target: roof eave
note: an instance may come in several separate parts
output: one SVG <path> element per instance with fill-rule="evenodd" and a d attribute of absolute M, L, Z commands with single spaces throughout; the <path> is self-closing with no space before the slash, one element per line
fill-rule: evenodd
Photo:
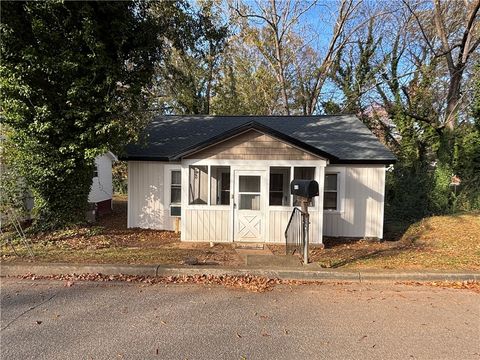
<path fill-rule="evenodd" d="M 336 160 L 332 160 L 331 162 L 332 166 L 334 164 L 379 164 L 389 165 L 397 163 L 397 159 L 338 159 Z"/>
<path fill-rule="evenodd" d="M 163 161 L 167 162 L 171 161 L 168 157 L 162 156 L 148 156 L 140 155 L 142 156 L 130 155 L 125 155 L 123 156 L 118 156 L 119 160 L 124 161 Z"/>

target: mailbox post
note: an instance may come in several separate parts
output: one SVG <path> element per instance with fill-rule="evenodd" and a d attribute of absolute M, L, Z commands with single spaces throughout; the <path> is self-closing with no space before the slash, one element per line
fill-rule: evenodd
<path fill-rule="evenodd" d="M 319 196 L 319 187 L 318 183 L 314 180 L 293 180 L 291 183 L 291 194 L 297 196 L 300 203 L 303 214 L 302 235 L 303 233 L 303 253 L 304 263 L 308 265 L 308 255 L 309 233 L 309 220 L 308 205 L 313 197 Z"/>

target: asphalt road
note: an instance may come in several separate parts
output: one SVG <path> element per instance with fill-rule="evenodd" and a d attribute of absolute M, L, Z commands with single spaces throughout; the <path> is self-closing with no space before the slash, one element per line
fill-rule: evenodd
<path fill-rule="evenodd" d="M 145 285 L 122 283 L 94 283 L 78 282 L 67 288 L 63 282 L 1 279 L 1 359 L 273 359 L 480 359 L 480 296 L 470 291 L 383 284 L 332 284 L 317 286 L 277 286 L 272 292 L 256 293 L 216 286 L 192 285 Z"/>

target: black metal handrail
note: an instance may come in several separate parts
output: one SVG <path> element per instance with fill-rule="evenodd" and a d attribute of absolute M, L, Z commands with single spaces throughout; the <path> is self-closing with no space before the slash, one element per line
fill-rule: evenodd
<path fill-rule="evenodd" d="M 304 224 L 306 213 L 295 207 L 292 212 L 288 223 L 285 231 L 286 249 L 286 255 L 298 253 L 304 256 L 305 243 Z"/>

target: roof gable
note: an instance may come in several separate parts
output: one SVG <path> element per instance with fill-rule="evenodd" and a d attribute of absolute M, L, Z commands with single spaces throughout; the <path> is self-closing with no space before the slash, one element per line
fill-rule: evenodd
<path fill-rule="evenodd" d="M 221 159 L 244 160 L 317 160 L 322 157 L 311 153 L 256 129 L 251 128 L 232 136 L 205 146 L 198 148 L 183 156 L 184 158 L 205 159 Z"/>

